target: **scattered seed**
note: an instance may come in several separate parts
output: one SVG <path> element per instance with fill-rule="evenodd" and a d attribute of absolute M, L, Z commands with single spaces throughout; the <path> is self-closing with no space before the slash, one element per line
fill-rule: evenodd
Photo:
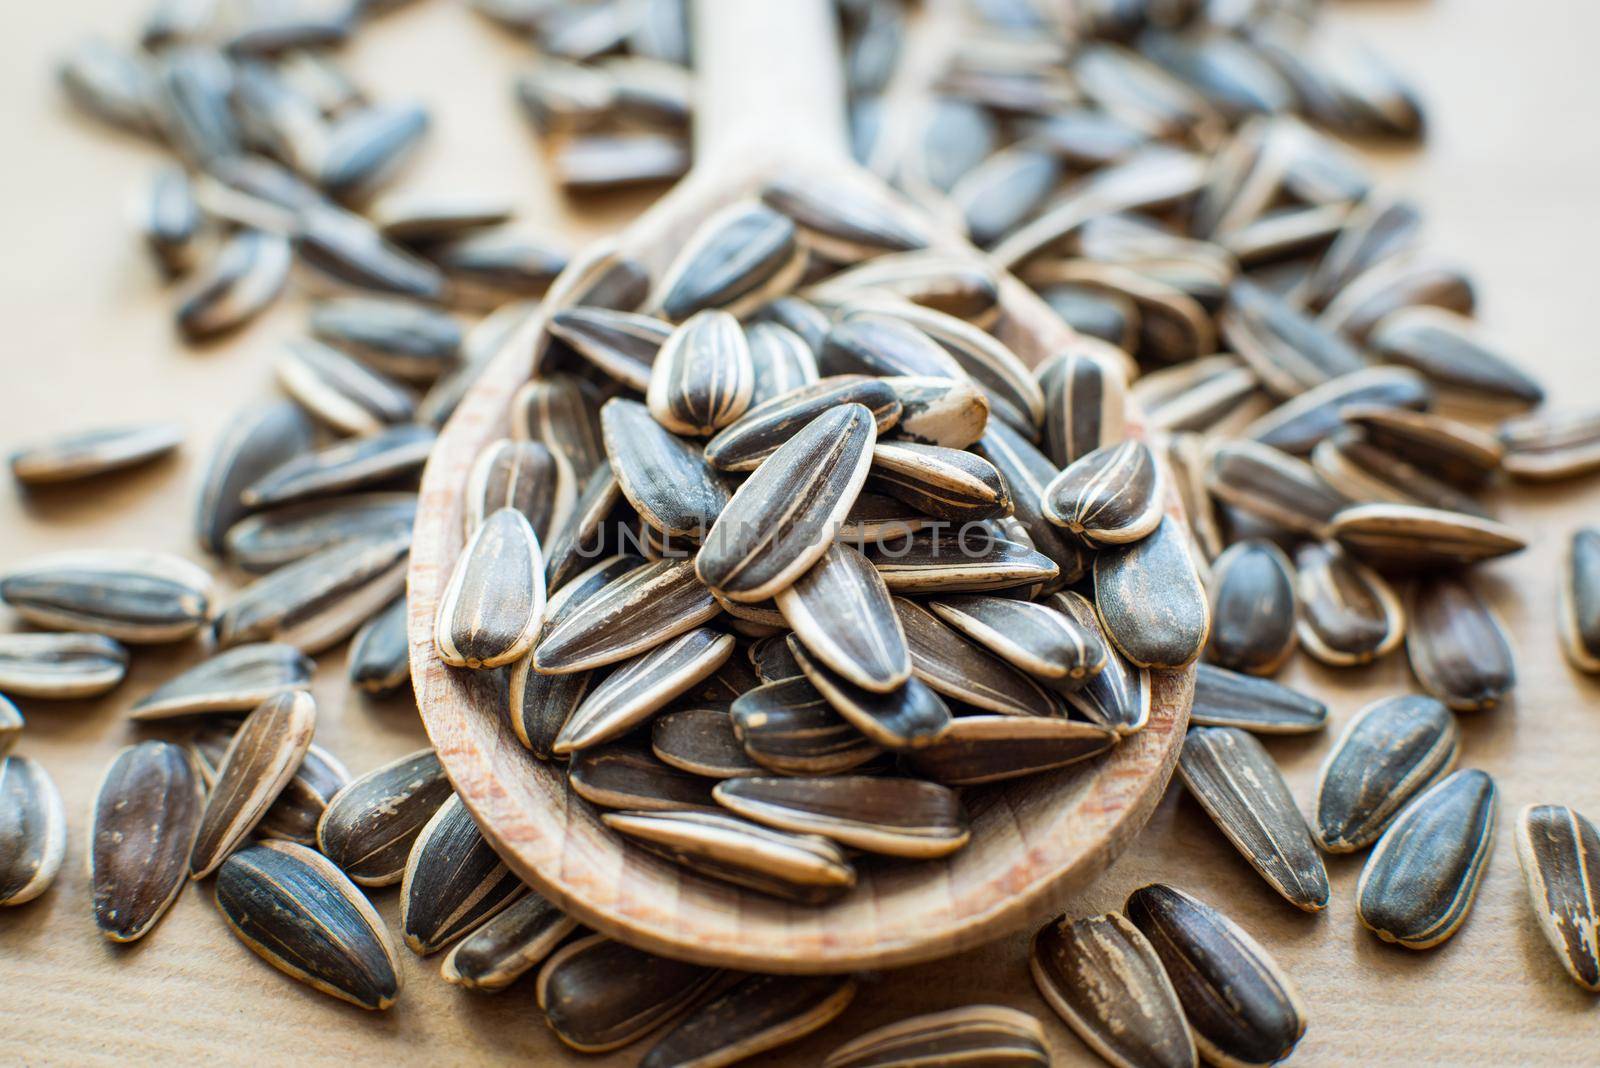
<path fill-rule="evenodd" d="M 222 551 L 224 535 L 248 512 L 241 500 L 242 491 L 265 475 L 311 448 L 313 427 L 299 406 L 286 401 L 252 406 L 232 416 L 213 450 L 201 483 L 195 522 L 200 547 L 216 555 Z"/>
<path fill-rule="evenodd" d="M 452 984 L 476 991 L 492 992 L 503 990 L 547 958 L 557 946 L 578 929 L 577 924 L 539 895 L 530 892 L 455 945 L 441 963 L 441 977 Z"/>
<path fill-rule="evenodd" d="M 400 920 L 407 945 L 420 956 L 428 956 L 474 930 L 514 902 L 527 888 L 511 873 L 486 841 L 458 796 L 452 795 L 441 805 L 413 842 L 402 880 Z"/>
<path fill-rule="evenodd" d="M 694 1009 L 640 1059 L 640 1068 L 664 1068 L 682 1064 L 725 1065 L 750 1058 L 799 1039 L 827 1025 L 844 1011 L 856 993 L 856 982 L 849 977 L 756 975 L 744 979 L 707 1003 Z"/>
<path fill-rule="evenodd" d="M 1297 629 L 1302 644 L 1317 660 L 1334 667 L 1370 663 L 1398 646 L 1406 631 L 1406 615 L 1398 594 L 1383 576 L 1346 555 L 1336 543 L 1310 542 L 1296 548 L 1296 590 L 1301 608 Z"/>
<path fill-rule="evenodd" d="M 415 414 L 416 398 L 404 387 L 342 352 L 316 341 L 301 339 L 290 342 L 276 364 L 276 376 L 283 389 L 309 412 L 341 434 L 366 435 L 376 433 L 387 426 L 410 421 Z"/>
<path fill-rule="evenodd" d="M 425 825 L 451 795 L 451 787 L 432 749 L 425 749 L 396 760 L 350 781 L 330 799 L 317 826 L 317 847 L 353 880 L 363 886 L 385 886 L 400 882 L 413 844 Z"/>
<path fill-rule="evenodd" d="M 209 620 L 213 580 L 207 571 L 177 556 L 133 550 L 79 550 L 51 554 L 28 561 L 0 576 L 0 598 L 22 617 L 42 627 L 101 633 L 124 642 L 141 644 L 183 641 L 193 635 Z"/>
<path fill-rule="evenodd" d="M 1565 560 L 1564 577 L 1560 591 L 1559 621 L 1564 649 L 1570 662 L 1582 671 L 1591 672 L 1600 671 L 1600 529 L 1580 528 L 1571 535 Z"/>
<path fill-rule="evenodd" d="M 409 683 L 410 677 L 408 624 L 409 616 L 407 600 L 401 595 L 357 630 L 350 644 L 347 673 L 351 682 L 370 694 L 381 696 L 391 694 Z"/>
<path fill-rule="evenodd" d="M 1299 616 L 1293 567 L 1283 551 L 1266 539 L 1248 538 L 1233 545 L 1213 562 L 1210 582 L 1212 627 L 1207 652 L 1209 660 L 1224 668 L 1260 675 L 1273 675 L 1293 653 L 1297 644 Z"/>
<path fill-rule="evenodd" d="M 1375 842 L 1393 822 L 1407 803 L 1453 769 L 1460 747 L 1460 733 L 1454 717 L 1441 703 L 1429 697 L 1406 695 L 1380 700 L 1362 709 L 1346 728 L 1324 762 L 1319 782 L 1315 834 L 1323 849 L 1335 853 L 1355 852 Z"/>
<path fill-rule="evenodd" d="M 0 757 L 0 906 L 17 906 L 32 900 L 47 891 L 59 871 L 65 851 L 66 825 L 61 797 L 52 779 L 39 763 L 24 756 Z"/>
<path fill-rule="evenodd" d="M 1327 709 L 1322 702 L 1278 683 L 1228 670 L 1202 662 L 1197 667 L 1195 691 L 1190 721 L 1197 726 L 1235 727 L 1259 734 L 1301 734 L 1321 730 L 1326 721 Z"/>
<path fill-rule="evenodd" d="M 1334 518 L 1327 531 L 1349 551 L 1377 566 L 1407 569 L 1453 567 L 1472 564 L 1521 551 L 1528 543 L 1512 529 L 1491 519 L 1403 504 L 1380 503 L 1353 506 L 1340 511 Z"/>
<path fill-rule="evenodd" d="M 422 466 L 432 449 L 436 435 L 432 428 L 403 424 L 354 441 L 337 444 L 287 461 L 244 489 L 240 497 L 248 507 L 255 509 L 376 486 L 411 474 Z"/>
<path fill-rule="evenodd" d="M 329 802 L 350 779 L 348 769 L 330 753 L 313 743 L 308 749 L 298 769 L 255 829 L 258 837 L 288 840 L 313 848 L 317 847 L 317 826 Z"/>
<path fill-rule="evenodd" d="M 702 999 L 723 974 L 720 970 L 662 958 L 630 947 L 596 933 L 569 942 L 547 958 L 538 976 L 535 996 L 550 1028 L 563 1043 L 580 1052 L 599 1053 L 623 1047 L 679 1016 Z"/>
<path fill-rule="evenodd" d="M 553 745 L 553 751 L 561 756 L 616 738 L 635 727 L 717 669 L 733 653 L 734 637 L 700 626 L 660 644 L 617 667 L 603 682 L 593 688 L 567 719 Z"/>
<path fill-rule="evenodd" d="M 154 423 L 87 431 L 65 435 L 48 442 L 25 447 L 11 454 L 10 464 L 13 476 L 24 485 L 43 485 L 86 478 L 143 464 L 172 452 L 183 442 L 184 429 L 176 423 Z"/>
<path fill-rule="evenodd" d="M 1452 576 L 1437 576 L 1426 579 L 1414 591 L 1405 646 L 1414 675 L 1425 690 L 1455 710 L 1472 711 L 1492 708 L 1514 687 L 1516 678 L 1514 654 L 1507 635 L 1495 613 L 1466 580 Z"/>
<path fill-rule="evenodd" d="M 1534 912 L 1544 933 L 1569 975 L 1585 990 L 1600 992 L 1600 876 L 1600 836 L 1593 823 L 1571 808 L 1555 805 L 1531 805 L 1523 810 L 1516 831 L 1517 849 Z"/>
<path fill-rule="evenodd" d="M 265 573 L 334 546 L 361 538 L 411 530 L 417 509 L 417 495 L 404 492 L 379 492 L 352 494 L 282 506 L 241 520 L 226 531 L 225 546 L 228 560 L 249 572 Z"/>
<path fill-rule="evenodd" d="M 1190 552 L 1187 534 L 1170 518 L 1163 518 L 1153 534 L 1141 541 L 1100 552 L 1094 566 L 1096 604 L 1105 633 L 1121 653 L 1138 667 L 1177 668 L 1193 662 L 1204 648 L 1211 626 L 1209 606 Z"/>
<path fill-rule="evenodd" d="M 206 789 L 188 753 L 180 746 L 158 741 L 148 741 L 123 749 L 113 761 L 101 782 L 95 803 L 89 862 L 95 920 L 102 933 L 115 942 L 132 942 L 144 936 L 170 907 L 186 881 L 189 857 L 199 827 Z"/>
<path fill-rule="evenodd" d="M 129 654 L 123 646 L 110 638 L 96 634 L 2 634 L 0 638 L 0 691 L 16 696 L 49 699 L 72 699 L 94 697 L 113 690 L 126 675 Z"/>

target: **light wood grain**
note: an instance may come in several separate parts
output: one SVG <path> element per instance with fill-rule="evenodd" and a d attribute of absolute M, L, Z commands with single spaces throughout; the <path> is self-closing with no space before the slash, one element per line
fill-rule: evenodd
<path fill-rule="evenodd" d="M 1493 601 L 1515 635 L 1521 682 L 1509 707 L 1465 721 L 1463 763 L 1492 771 L 1502 791 L 1502 829 L 1473 913 L 1450 944 L 1423 955 L 1380 944 L 1355 924 L 1353 895 L 1361 859 L 1330 863 L 1334 900 L 1324 916 L 1302 916 L 1275 898 L 1179 789 L 1170 792 L 1133 848 L 1071 907 L 1082 913 L 1118 906 L 1131 887 L 1168 879 L 1224 907 L 1273 952 L 1302 988 L 1310 1026 L 1292 1064 L 1580 1064 L 1593 1062 L 1600 1007 L 1561 973 L 1527 908 L 1507 825 L 1522 804 L 1552 800 L 1600 814 L 1600 686 L 1568 669 L 1558 651 L 1553 610 L 1557 563 L 1567 529 L 1595 519 L 1596 481 L 1570 487 L 1500 493 L 1495 506 L 1535 540 L 1529 552 L 1490 567 Z M 0 142 L 7 146 L 0 287 L 8 338 L 0 360 L 0 443 L 136 416 L 184 419 L 193 433 L 180 457 L 90 491 L 28 498 L 0 487 L 0 561 L 60 548 L 112 545 L 171 549 L 194 558 L 188 515 L 204 452 L 241 398 L 270 388 L 274 344 L 304 327 L 304 304 L 296 303 L 229 343 L 192 353 L 174 342 L 166 299 L 123 225 L 124 199 L 160 157 L 77 118 L 56 98 L 49 75 L 53 55 L 84 32 L 123 33 L 137 6 L 110 0 L 12 6 L 0 55 Z M 90 801 L 102 770 L 123 744 L 158 733 L 127 725 L 127 706 L 201 651 L 140 651 L 127 684 L 102 701 L 23 705 L 29 724 L 20 746 L 54 775 L 68 804 L 69 856 L 56 886 L 34 904 L 0 912 L 0 1022 L 8 1061 L 35 1064 L 217 1063 L 394 1064 L 634 1064 L 640 1049 L 581 1060 L 560 1048 L 538 1020 L 527 981 L 496 997 L 469 995 L 437 979 L 437 962 L 402 954 L 407 987 L 389 1015 L 368 1015 L 311 992 L 264 965 L 228 934 L 206 892 L 189 888 L 145 943 L 120 951 L 95 934 L 83 866 Z M 1382 153 L 1381 173 L 1427 205 L 1433 242 L 1468 264 L 1482 289 L 1484 323 L 1569 403 L 1600 402 L 1594 359 L 1591 255 L 1600 240 L 1600 145 L 1592 135 L 1600 116 L 1591 63 L 1600 7 L 1563 0 L 1329 0 L 1335 27 L 1355 26 L 1414 72 L 1433 109 L 1427 149 Z M 506 84 L 526 51 L 444 0 L 425 0 L 377 24 L 349 51 L 355 68 L 380 98 L 422 98 L 437 118 L 430 144 L 406 184 L 450 183 L 512 195 L 531 227 L 581 240 L 625 222 L 642 198 L 588 200 L 574 213 L 546 183 L 532 138 L 524 135 Z M 834 1044 L 900 1016 L 984 1000 L 1010 1004 L 1041 1017 L 1059 1065 L 1095 1062 L 1035 994 L 1025 968 L 1025 933 L 935 964 L 869 975 L 845 1016 L 767 1064 L 814 1065 Z M 410 701 L 375 702 L 347 691 L 337 650 L 318 677 L 319 739 L 360 773 L 421 745 L 421 729 Z M 1322 669 L 1299 658 L 1284 677 L 1318 691 L 1334 709 L 1327 737 L 1268 741 L 1304 809 L 1332 735 L 1369 699 L 1411 688 L 1401 658 L 1355 674 Z M 396 892 L 376 893 L 379 911 L 394 925 Z"/>

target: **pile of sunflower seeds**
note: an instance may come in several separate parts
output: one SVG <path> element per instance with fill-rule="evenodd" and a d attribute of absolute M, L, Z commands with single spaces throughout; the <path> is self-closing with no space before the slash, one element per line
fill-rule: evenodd
<path fill-rule="evenodd" d="M 1423 253 L 1420 210 L 1373 187 L 1358 158 L 1326 134 L 1415 138 L 1424 124 L 1415 95 L 1377 58 L 1318 33 L 1309 1 L 1081 4 L 1071 24 L 1033 0 L 980 0 L 916 131 L 897 140 L 882 101 L 907 26 L 901 5 L 842 2 L 856 150 L 924 211 L 839 188 L 779 181 L 706 222 L 661 278 L 607 249 L 578 260 L 500 228 L 510 212 L 476 198 L 380 192 L 424 136 L 425 111 L 367 102 L 328 51 L 390 5 L 163 2 L 134 50 L 89 42 L 63 62 L 63 86 L 90 114 L 176 151 L 141 203 L 141 231 L 164 274 L 200 269 L 177 320 L 192 338 L 230 330 L 275 300 L 296 254 L 320 284 L 339 283 L 276 367 L 287 400 L 251 406 L 218 442 L 200 491 L 196 534 L 207 553 L 260 577 L 223 605 L 205 570 L 164 553 L 76 551 L 24 562 L 0 577 L 0 598 L 41 633 L 0 634 L 0 693 L 33 701 L 93 697 L 120 684 L 133 646 L 215 635 L 216 654 L 136 701 L 130 717 L 190 728 L 183 743 L 143 741 L 116 756 L 96 798 L 89 861 L 96 924 L 117 942 L 145 936 L 191 878 L 214 877 L 217 907 L 243 943 L 295 978 L 361 1007 L 388 1008 L 401 989 L 395 940 L 365 896 L 399 883 L 403 941 L 463 988 L 499 991 L 531 971 L 547 1022 L 575 1050 L 615 1050 L 675 1020 L 642 1063 L 727 1063 L 802 1037 L 843 1013 L 858 982 L 732 974 L 659 958 L 580 929 L 501 864 L 427 749 L 357 777 L 315 742 L 310 657 L 349 639 L 351 681 L 380 694 L 408 681 L 404 578 L 418 471 L 464 390 L 505 345 L 532 346 L 537 372 L 465 487 L 468 542 L 437 619 L 439 654 L 480 681 L 535 756 L 566 761 L 572 787 L 622 836 L 705 875 L 799 902 L 832 900 L 873 857 L 938 858 L 969 840 L 963 794 L 1101 755 L 1149 718 L 1151 672 L 1203 659 L 1179 776 L 1225 835 L 1289 903 L 1317 911 L 1330 897 L 1321 854 L 1373 849 L 1358 887 L 1358 917 L 1380 937 L 1418 950 L 1445 941 L 1464 920 L 1494 839 L 1495 786 L 1482 770 L 1456 770 L 1459 713 L 1492 708 L 1515 684 L 1513 645 L 1472 579 L 1475 566 L 1524 546 L 1480 500 L 1494 480 L 1570 478 L 1600 468 L 1600 414 L 1531 411 L 1487 431 L 1485 414 L 1539 405 L 1542 389 L 1475 330 L 1471 280 Z M 1306 1026 L 1293 986 L 1249 935 L 1205 902 L 1159 884 L 1135 891 L 1122 913 L 1046 924 L 1030 955 L 1040 995 L 1111 1063 L 1268 1063 L 1289 1054 Z M 687 167 L 684 2 L 482 0 L 477 9 L 532 39 L 547 56 L 518 87 L 532 117 L 601 174 L 652 137 L 659 178 Z M 1572 808 L 1537 804 L 1521 813 L 1515 834 L 1535 916 L 1574 981 L 1599 990 L 1600 834 Z M 1332 667 L 1367 665 L 1404 646 L 1422 694 L 1395 695 L 1360 711 L 1331 749 L 1307 820 L 1258 737 L 1320 731 L 1327 707 L 1270 679 L 1300 648 Z M 62 799 L 38 762 L 13 754 L 23 715 L 0 696 L 0 904 L 23 904 L 49 887 L 66 853 Z M 983 1055 L 1048 1064 L 1039 1022 L 1010 1008 L 976 1005 L 902 1021 L 839 1045 L 830 1066 Z M 18 451 L 13 475 L 34 486 L 117 471 L 172 452 L 182 429 L 149 424 L 78 433 Z M 999 266 L 1015 272 L 1081 333 L 1081 344 L 1030 371 L 997 340 Z M 1600 670 L 1600 531 L 1575 532 L 1560 593 L 1564 647 L 1579 669 Z M 950 223 L 992 253 L 987 261 L 934 239 Z M 1145 413 L 1143 435 L 1124 425 L 1129 396 Z M 487 315 L 468 330 L 441 306 Z"/>

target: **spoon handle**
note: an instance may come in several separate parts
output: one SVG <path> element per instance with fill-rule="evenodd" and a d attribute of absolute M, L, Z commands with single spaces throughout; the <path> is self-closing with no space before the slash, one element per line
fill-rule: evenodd
<path fill-rule="evenodd" d="M 693 0 L 694 39 L 697 92 L 695 124 L 696 156 L 701 169 L 745 166 L 770 157 L 827 163 L 846 158 L 845 108 L 838 27 L 832 0 Z"/>

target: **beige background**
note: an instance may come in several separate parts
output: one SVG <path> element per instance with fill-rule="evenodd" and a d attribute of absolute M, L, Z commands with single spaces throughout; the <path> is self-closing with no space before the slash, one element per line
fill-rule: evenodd
<path fill-rule="evenodd" d="M 1532 538 L 1534 548 L 1486 573 L 1519 648 L 1521 684 L 1507 708 L 1466 719 L 1463 764 L 1488 769 L 1501 785 L 1501 833 L 1476 908 L 1459 935 L 1437 951 L 1416 955 L 1380 944 L 1356 925 L 1352 901 L 1360 860 L 1333 861 L 1334 903 L 1323 916 L 1301 916 L 1275 897 L 1176 788 L 1133 849 L 1081 903 L 1084 913 L 1116 906 L 1131 887 L 1160 877 L 1222 906 L 1269 947 L 1300 984 L 1311 1022 L 1295 1063 L 1593 1063 L 1600 1055 L 1600 1005 L 1565 979 L 1532 923 L 1507 827 L 1523 804 L 1559 800 L 1600 818 L 1600 716 L 1594 684 L 1570 671 L 1557 652 L 1553 610 L 1559 554 L 1568 529 L 1593 517 L 1593 482 L 1503 495 L 1500 512 Z M 82 33 L 126 34 L 135 5 L 113 0 L 9 4 L 0 60 L 0 235 L 0 446 L 120 419 L 179 418 L 191 429 L 180 457 L 85 490 L 24 496 L 0 487 L 0 564 L 59 547 L 158 546 L 199 558 L 189 535 L 193 485 L 210 443 L 232 409 L 269 386 L 275 343 L 304 325 L 298 300 L 234 339 L 197 351 L 178 346 L 170 329 L 168 300 L 126 229 L 126 202 L 158 158 L 147 148 L 78 119 L 53 88 L 51 58 Z M 117 749 L 142 735 L 123 721 L 126 706 L 199 652 L 181 649 L 139 653 L 127 684 L 100 703 L 25 704 L 28 726 L 19 750 L 44 762 L 68 801 L 70 853 L 58 883 L 42 900 L 0 915 L 0 1059 L 35 1064 L 163 1059 L 454 1064 L 554 1060 L 564 1055 L 539 1021 L 527 981 L 496 997 L 468 996 L 437 979 L 437 961 L 405 957 L 407 989 L 393 1012 L 371 1016 L 319 996 L 266 967 L 226 933 L 205 891 L 186 891 L 167 920 L 142 944 L 119 950 L 94 934 L 83 871 L 87 813 L 101 770 Z M 1381 169 L 1427 204 L 1434 245 L 1468 264 L 1481 286 L 1483 319 L 1564 403 L 1600 402 L 1592 251 L 1600 240 L 1600 148 L 1592 44 L 1600 30 L 1600 7 L 1580 0 L 1354 0 L 1331 5 L 1335 25 L 1357 27 L 1409 67 L 1433 107 L 1426 150 L 1383 153 Z M 404 179 L 409 187 L 443 184 L 513 196 L 530 227 L 579 239 L 623 220 L 638 202 L 607 200 L 571 215 L 542 180 L 536 147 L 515 113 L 507 83 L 525 52 L 453 3 L 430 0 L 380 21 L 349 51 L 351 64 L 379 98 L 418 97 L 432 106 L 436 125 L 423 159 Z M 1044 1018 L 1062 1064 L 1092 1059 L 1035 996 L 1025 971 L 1025 935 L 945 963 L 867 978 L 847 1015 L 784 1061 L 810 1064 L 835 1043 L 898 1016 L 982 1000 L 1010 1002 Z M 359 773 L 421 744 L 422 734 L 407 701 L 376 703 L 346 692 L 338 652 L 318 679 L 319 739 Z M 1288 677 L 1320 692 L 1335 710 L 1328 736 L 1270 743 L 1304 807 L 1332 733 L 1364 702 L 1410 685 L 1402 658 L 1354 676 L 1307 666 L 1301 658 Z M 386 917 L 396 913 L 393 891 L 376 895 Z"/>

